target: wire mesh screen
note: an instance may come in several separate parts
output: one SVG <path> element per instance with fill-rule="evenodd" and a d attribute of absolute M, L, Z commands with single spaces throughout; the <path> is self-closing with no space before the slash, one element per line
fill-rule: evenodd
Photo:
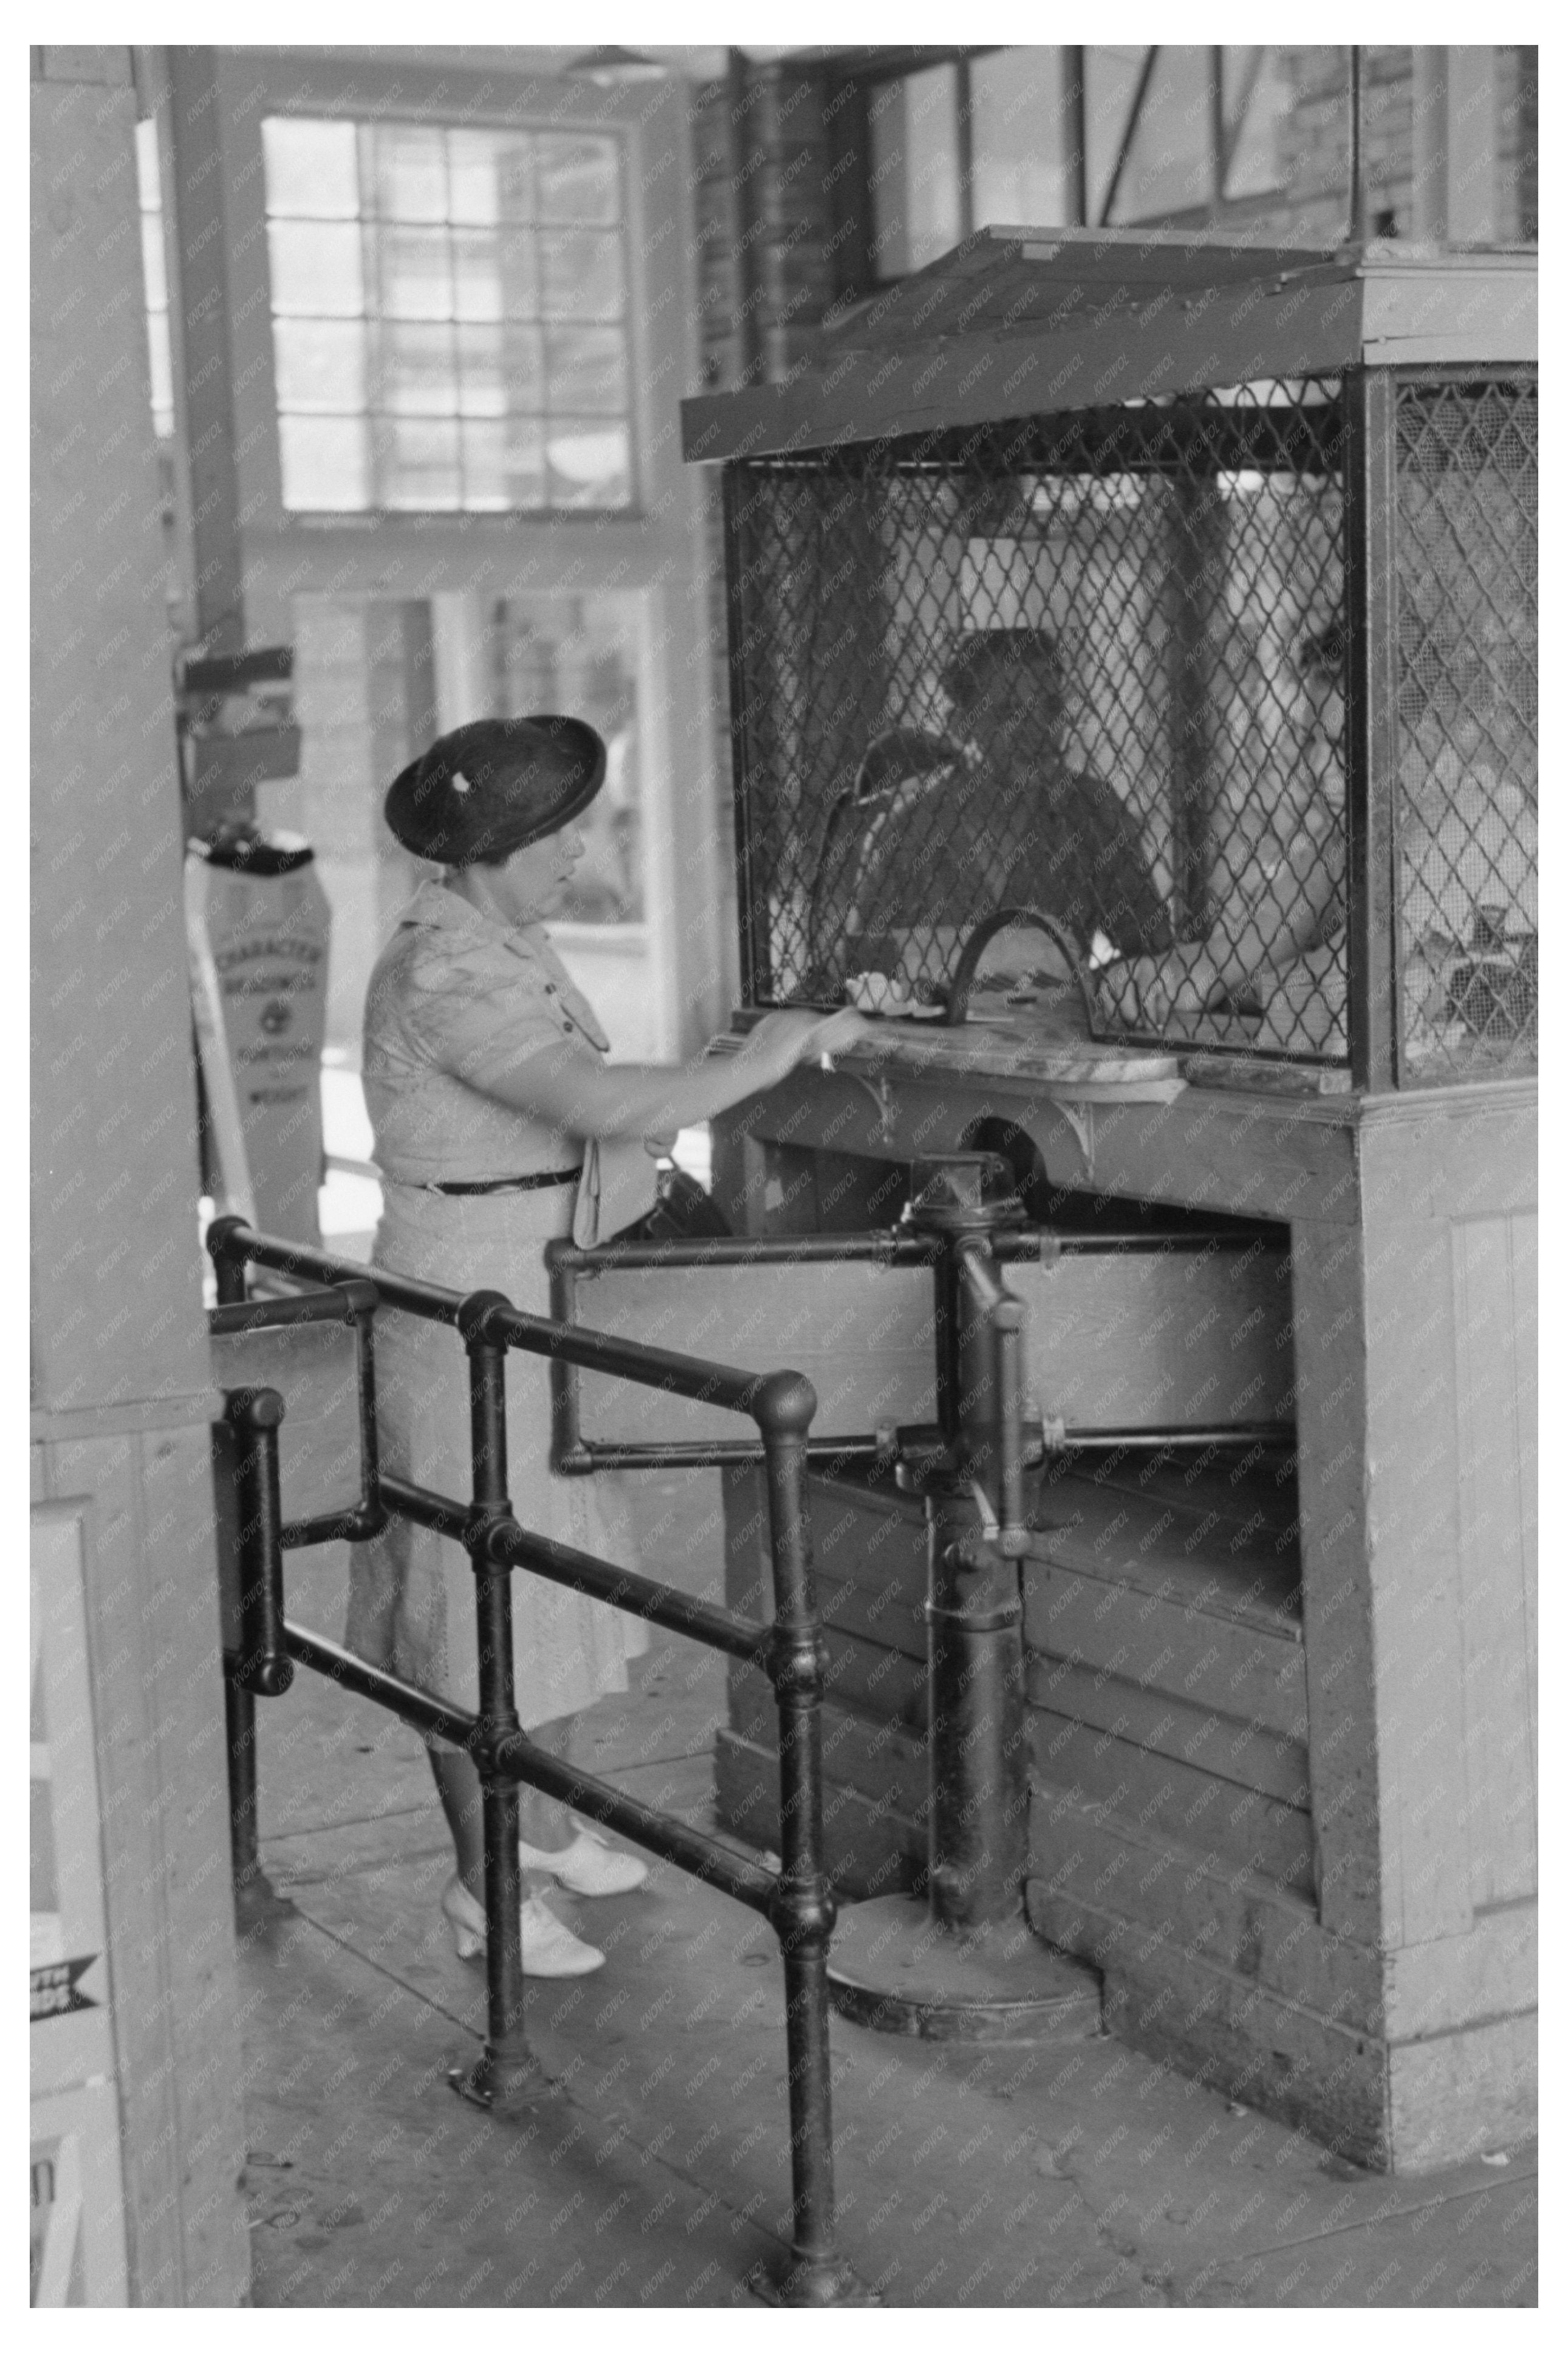
<path fill-rule="evenodd" d="M 1533 1068 L 1537 1051 L 1537 519 L 1538 435 L 1534 381 L 1440 382 L 1415 378 L 1401 384 L 1396 397 L 1399 804 L 1395 904 L 1400 944 L 1403 1076 L 1415 1082 Z"/>
<path fill-rule="evenodd" d="M 1074 966 L 1079 983 L 1059 998 L 1094 1035 L 1342 1060 L 1345 1054 L 1344 591 L 1341 399 L 1334 383 L 1296 382 L 734 466 L 729 489 L 746 960 L 753 1002 L 853 1001 L 914 1009 L 946 1000 L 963 942 L 985 916 L 1014 906 L 1048 918 L 1005 974 L 1015 1008 Z"/>

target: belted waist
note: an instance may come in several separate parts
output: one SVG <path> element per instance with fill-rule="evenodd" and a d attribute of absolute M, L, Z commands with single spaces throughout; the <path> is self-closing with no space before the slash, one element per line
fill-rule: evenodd
<path fill-rule="evenodd" d="M 557 1187 L 576 1182 L 583 1175 L 580 1164 L 574 1167 L 493 1180 L 437 1182 L 421 1186 L 421 1189 L 458 1196 L 483 1195 Z"/>

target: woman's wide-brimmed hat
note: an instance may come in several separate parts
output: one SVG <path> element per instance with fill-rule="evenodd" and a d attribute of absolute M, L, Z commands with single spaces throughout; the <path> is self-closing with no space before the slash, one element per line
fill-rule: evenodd
<path fill-rule="evenodd" d="M 450 867 L 502 861 L 515 851 L 560 829 L 590 805 L 605 782 L 606 749 L 597 732 L 582 721 L 553 713 L 515 718 L 475 721 L 444 734 L 397 776 L 385 797 L 384 814 L 393 835 L 414 855 Z"/>

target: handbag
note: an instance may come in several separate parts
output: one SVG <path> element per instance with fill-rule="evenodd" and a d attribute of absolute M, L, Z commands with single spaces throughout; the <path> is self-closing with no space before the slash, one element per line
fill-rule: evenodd
<path fill-rule="evenodd" d="M 709 1194 L 688 1174 L 668 1161 L 658 1166 L 649 1155 L 660 1150 L 657 1144 L 605 1144 L 592 1139 L 585 1141 L 584 1168 L 574 1206 L 573 1235 L 579 1247 L 590 1248 L 605 1241 L 647 1241 L 729 1237 L 731 1228 Z"/>
<path fill-rule="evenodd" d="M 583 1169 L 574 1207 L 573 1239 L 580 1248 L 592 1248 L 615 1237 L 650 1211 L 658 1197 L 658 1172 L 654 1156 L 659 1145 L 644 1140 L 605 1140 L 584 1139 Z"/>
<path fill-rule="evenodd" d="M 727 1219 L 709 1193 L 689 1173 L 671 1164 L 659 1169 L 658 1198 L 650 1210 L 629 1227 L 613 1235 L 616 1241 L 656 1242 L 684 1240 L 729 1238 L 731 1230 Z"/>

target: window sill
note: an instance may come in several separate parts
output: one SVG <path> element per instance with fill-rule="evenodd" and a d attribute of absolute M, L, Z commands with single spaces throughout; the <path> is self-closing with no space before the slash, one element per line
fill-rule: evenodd
<path fill-rule="evenodd" d="M 563 509 L 411 509 L 279 511 L 279 528 L 287 532 L 369 531 L 405 523 L 426 531 L 444 526 L 511 531 L 521 524 L 559 524 L 582 523 L 602 526 L 607 522 L 639 523 L 647 521 L 647 510 L 635 504 L 605 508 L 574 507 Z"/>

